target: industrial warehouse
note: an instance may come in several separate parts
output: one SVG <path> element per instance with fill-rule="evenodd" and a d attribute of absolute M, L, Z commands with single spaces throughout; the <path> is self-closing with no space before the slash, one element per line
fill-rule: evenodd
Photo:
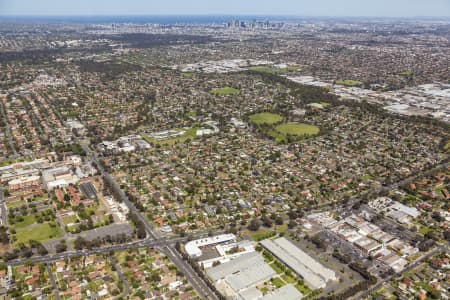
<path fill-rule="evenodd" d="M 257 252 L 250 252 L 242 255 L 230 261 L 208 269 L 207 268 L 206 273 L 210 279 L 225 298 L 230 299 L 248 300 L 252 299 L 273 300 L 288 300 L 301 299 L 303 296 L 293 285 L 289 284 L 264 295 L 261 291 L 261 287 L 272 278 L 277 276 L 277 273 L 265 262 L 263 257 Z"/>
<path fill-rule="evenodd" d="M 329 281 L 336 280 L 335 272 L 323 266 L 284 237 L 273 240 L 265 240 L 261 242 L 261 245 L 269 251 L 276 257 L 292 269 L 298 276 L 302 277 L 309 286 L 314 289 L 324 288 Z"/>
<path fill-rule="evenodd" d="M 278 273 L 259 251 L 255 251 L 253 242 L 246 240 L 240 240 L 233 234 L 222 234 L 215 236 L 202 238 L 197 240 L 189 241 L 184 248 L 189 257 L 195 260 L 205 271 L 206 276 L 226 299 L 251 300 L 249 299 L 278 300 L 300 299 L 304 297 L 303 292 L 291 282 L 280 279 L 283 272 Z M 273 239 L 267 239 L 260 242 L 265 251 L 272 254 L 279 261 L 293 271 L 294 277 L 305 282 L 310 289 L 317 290 L 325 288 L 329 282 L 338 280 L 335 272 L 321 264 L 304 252 L 289 240 L 283 237 Z"/>

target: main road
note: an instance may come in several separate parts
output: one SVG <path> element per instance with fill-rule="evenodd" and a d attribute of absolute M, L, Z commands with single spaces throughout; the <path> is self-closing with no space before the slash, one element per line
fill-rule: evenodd
<path fill-rule="evenodd" d="M 117 264 L 115 259 L 111 254 L 109 257 L 110 261 L 116 272 L 119 278 L 119 279 L 123 284 L 124 288 L 124 292 L 119 296 L 114 299 L 120 300 L 118 299 L 126 299 L 130 292 L 130 288 L 129 284 L 126 279 L 124 275 L 121 271 L 119 266 Z"/>
<path fill-rule="evenodd" d="M 6 227 L 7 225 L 7 211 L 6 204 L 4 200 L 4 192 L 3 188 L 0 188 L 0 225 Z"/>
<path fill-rule="evenodd" d="M 92 162 L 94 162 L 101 173 L 104 179 L 109 185 L 116 196 L 120 198 L 119 200 L 126 204 L 130 211 L 143 223 L 150 240 L 147 240 L 147 244 L 154 240 L 154 247 L 159 245 L 158 249 L 163 253 L 168 256 L 177 267 L 185 276 L 187 280 L 197 292 L 202 299 L 219 299 L 217 296 L 196 272 L 189 263 L 184 260 L 175 248 L 175 244 L 162 237 L 157 234 L 147 220 L 130 200 L 114 179 L 105 169 L 100 163 L 97 153 L 91 149 L 87 143 L 76 138 L 76 140 L 81 146 L 86 153 L 88 158 Z"/>
<path fill-rule="evenodd" d="M 120 251 L 136 248 L 151 247 L 157 249 L 166 255 L 177 267 L 185 276 L 187 280 L 193 287 L 202 299 L 209 299 L 218 300 L 218 297 L 195 271 L 189 263 L 185 261 L 174 245 L 178 242 L 186 242 L 189 237 L 181 237 L 168 239 L 157 234 L 147 220 L 130 200 L 114 179 L 103 167 L 100 163 L 97 153 L 89 148 L 89 144 L 76 138 L 75 139 L 87 154 L 87 159 L 95 164 L 106 182 L 107 182 L 118 199 L 126 204 L 129 209 L 143 224 L 147 233 L 147 238 L 142 240 L 118 245 L 114 245 L 88 250 L 79 250 L 22 259 L 10 260 L 7 264 L 13 266 L 22 265 L 27 262 L 40 263 L 49 263 L 67 258 L 98 254 L 107 254 L 111 252 Z M 394 188 L 411 181 L 418 176 L 412 176 L 400 182 L 393 184 L 388 187 L 383 187 L 375 189 L 378 191 Z M 388 277 L 363 294 L 368 295 L 380 287 L 385 282 L 392 277 Z M 420 262 L 436 253 L 436 249 L 409 266 L 408 270 L 415 266 Z M 425 173 L 430 173 L 438 168 L 449 167 L 448 159 Z M 348 207 L 352 206 L 356 203 L 361 201 L 359 196 L 354 196 L 349 199 Z M 442 246 L 438 249 L 449 251 L 448 246 Z"/>
<path fill-rule="evenodd" d="M 137 248 L 150 247 L 154 247 L 164 245 L 170 241 L 168 240 L 162 240 L 144 239 L 146 240 L 141 240 L 124 244 L 113 245 L 109 246 L 90 249 L 80 250 L 76 250 L 68 251 L 60 253 L 53 254 L 49 254 L 42 256 L 35 256 L 28 258 L 24 258 L 12 260 L 7 262 L 8 265 L 15 266 L 22 265 L 28 262 L 37 263 L 49 263 L 53 262 L 67 258 L 77 257 L 98 254 L 107 254 L 111 252 L 120 251 Z M 182 241 L 181 237 L 179 240 Z M 178 241 L 178 239 L 173 241 Z"/>
<path fill-rule="evenodd" d="M 49 275 L 50 282 L 51 282 L 54 293 L 55 298 L 56 300 L 60 300 L 59 292 L 58 287 L 54 278 L 53 273 L 49 264 L 46 264 L 46 268 L 47 272 Z"/>
<path fill-rule="evenodd" d="M 154 248 L 165 254 L 178 268 L 185 276 L 188 281 L 194 288 L 202 299 L 219 299 L 199 276 L 192 267 L 191 265 L 186 262 L 175 248 L 176 243 L 186 242 L 190 237 L 177 237 L 172 239 L 160 238 L 156 239 L 150 238 L 124 244 L 114 245 L 86 250 L 82 250 L 68 251 L 61 253 L 19 259 L 8 261 L 7 264 L 11 266 L 16 266 L 23 265 L 26 263 L 43 263 L 47 264 L 69 258 L 99 254 L 104 254 L 108 255 L 112 252 L 121 251 L 129 249 L 144 248 Z"/>

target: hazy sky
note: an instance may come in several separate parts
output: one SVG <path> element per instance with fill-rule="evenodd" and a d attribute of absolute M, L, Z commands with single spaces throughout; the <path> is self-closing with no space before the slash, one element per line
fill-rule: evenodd
<path fill-rule="evenodd" d="M 450 16 L 450 0 L 0 0 L 0 15 L 162 15 L 201 15 L 205 14 L 224 15 L 247 15 L 251 14 L 264 15 L 330 16 L 397 16 L 401 17 L 420 16 Z"/>

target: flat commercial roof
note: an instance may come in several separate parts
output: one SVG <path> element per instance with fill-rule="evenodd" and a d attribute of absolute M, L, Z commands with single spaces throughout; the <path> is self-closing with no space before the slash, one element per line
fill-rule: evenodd
<path fill-rule="evenodd" d="M 206 270 L 207 275 L 214 281 L 225 278 L 227 276 L 242 270 L 249 268 L 253 265 L 260 263 L 264 261 L 263 257 L 256 252 L 250 252 L 252 253 L 245 254 L 234 259 L 230 261 L 211 268 Z"/>
<path fill-rule="evenodd" d="M 199 239 L 191 241 L 190 241 L 185 245 L 185 249 L 189 256 L 194 257 L 199 257 L 202 255 L 202 251 L 199 247 L 210 245 L 218 244 L 231 241 L 235 241 L 237 237 L 233 234 L 222 234 L 216 236 Z"/>
<path fill-rule="evenodd" d="M 417 208 L 413 207 L 409 207 L 403 204 L 398 202 L 394 202 L 394 203 L 391 207 L 396 210 L 399 211 L 400 211 L 414 218 L 415 218 L 419 217 L 421 213 L 420 212 Z"/>
<path fill-rule="evenodd" d="M 269 279 L 276 275 L 276 272 L 267 264 L 259 253 L 255 252 L 250 252 L 252 253 L 245 254 L 237 258 L 230 261 L 209 269 L 206 271 L 208 275 L 213 281 L 224 280 L 236 293 L 245 292 L 243 291 Z"/>
<path fill-rule="evenodd" d="M 271 293 L 264 296 L 262 300 L 299 300 L 303 298 L 303 294 L 298 291 L 292 284 L 288 284 L 278 289 Z"/>
<path fill-rule="evenodd" d="M 235 274 L 228 275 L 225 280 L 229 283 L 233 290 L 240 291 L 267 280 L 273 277 L 277 273 L 268 265 L 263 261 L 259 263 L 252 266 Z"/>
<path fill-rule="evenodd" d="M 268 250 L 284 263 L 300 275 L 311 288 L 316 289 L 322 288 L 326 286 L 326 282 L 336 279 L 334 271 L 330 270 L 319 263 L 285 238 L 283 237 L 274 240 L 264 240 L 260 243 Z"/>
<path fill-rule="evenodd" d="M 255 287 L 252 287 L 239 292 L 239 296 L 243 299 L 245 300 L 250 299 L 261 299 L 263 295 L 262 292 Z"/>

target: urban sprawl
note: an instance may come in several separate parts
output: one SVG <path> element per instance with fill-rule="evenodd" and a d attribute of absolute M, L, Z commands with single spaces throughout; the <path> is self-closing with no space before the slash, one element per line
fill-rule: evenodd
<path fill-rule="evenodd" d="M 291 20 L 233 20 L 208 24 L 182 23 L 167 25 L 148 23 L 25 22 L 0 20 L 0 299 L 225 299 L 248 300 L 344 299 L 450 299 L 450 21 L 434 19 L 309 19 Z"/>

